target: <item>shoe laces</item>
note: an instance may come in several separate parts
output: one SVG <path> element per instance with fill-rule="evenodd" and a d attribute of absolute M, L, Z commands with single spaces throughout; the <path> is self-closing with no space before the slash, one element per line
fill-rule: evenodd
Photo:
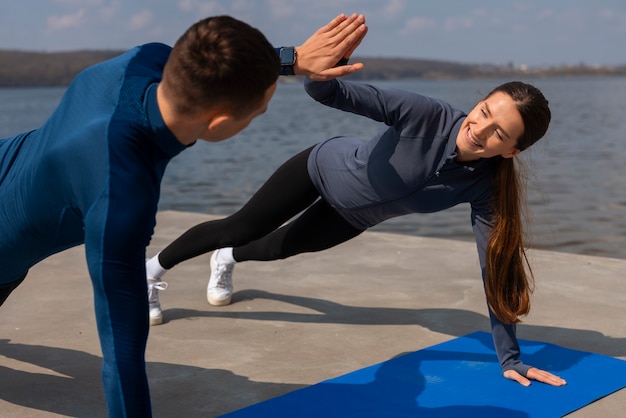
<path fill-rule="evenodd" d="M 232 286 L 232 273 L 234 265 L 226 263 L 218 263 L 216 268 L 217 272 L 217 278 L 215 287 L 223 288 L 227 288 Z"/>
<path fill-rule="evenodd" d="M 162 290 L 166 290 L 168 287 L 168 283 L 163 281 L 156 281 L 156 279 L 148 279 L 148 298 L 150 303 L 158 302 L 158 291 Z"/>

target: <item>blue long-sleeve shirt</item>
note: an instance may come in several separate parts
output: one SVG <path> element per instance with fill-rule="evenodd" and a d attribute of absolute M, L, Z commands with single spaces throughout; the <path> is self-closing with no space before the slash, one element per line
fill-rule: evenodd
<path fill-rule="evenodd" d="M 110 417 L 149 416 L 151 412 L 144 356 L 149 324 L 145 272 L 145 251 L 155 227 L 160 184 L 168 161 L 185 148 L 166 127 L 157 105 L 156 89 L 171 48 L 161 44 L 148 44 L 80 72 L 70 85 L 56 110 L 41 128 L 0 141 L 0 284 L 6 284 L 22 278 L 31 266 L 50 255 L 84 242 L 89 272 L 93 283 L 96 316 L 103 357 L 103 382 Z"/>
<path fill-rule="evenodd" d="M 491 210 L 492 184 L 499 157 L 463 163 L 456 163 L 456 139 L 462 124 L 467 115 L 442 101 L 403 90 L 378 88 L 367 84 L 335 80 L 325 82 L 306 81 L 305 89 L 312 98 L 328 106 L 370 118 L 389 126 L 382 134 L 376 134 L 368 141 L 346 137 L 332 138 L 317 145 L 313 150 L 308 161 L 309 174 L 322 197 L 356 228 L 364 230 L 390 218 L 407 214 L 436 212 L 463 203 L 471 204 L 471 220 L 484 279 L 486 249 L 491 229 L 492 214 Z M 528 367 L 519 360 L 519 347 L 515 333 L 515 325 L 505 324 L 498 320 L 489 309 L 494 344 L 503 371 L 514 369 L 526 376 Z"/>

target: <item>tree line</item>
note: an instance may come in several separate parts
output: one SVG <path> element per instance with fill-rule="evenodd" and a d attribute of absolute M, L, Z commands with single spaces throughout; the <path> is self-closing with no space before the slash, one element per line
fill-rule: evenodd
<path fill-rule="evenodd" d="M 454 79 L 488 77 L 552 76 L 575 75 L 626 75 L 626 65 L 619 67 L 591 67 L 584 65 L 529 69 L 516 67 L 512 64 L 502 65 L 476 64 L 467 64 L 434 60 L 366 57 L 356 58 L 352 61 L 362 61 L 365 65 L 364 69 L 350 76 L 351 79 L 364 80 L 431 79 Z M 0 50 L 0 87 L 61 86 L 67 86 L 79 71 L 87 67 L 116 56 L 124 52 L 113 50 L 87 50 L 63 52 L 32 52 L 12 50 Z"/>
<path fill-rule="evenodd" d="M 9 50 L 0 50 L 0 87 L 54 86 L 67 86 L 79 71 L 87 67 L 119 55 L 122 51 L 92 51 L 88 50 L 80 51 L 46 53 L 42 52 L 32 52 Z"/>

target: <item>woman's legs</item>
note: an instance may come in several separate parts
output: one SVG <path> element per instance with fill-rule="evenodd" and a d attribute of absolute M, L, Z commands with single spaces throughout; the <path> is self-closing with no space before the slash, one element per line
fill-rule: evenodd
<path fill-rule="evenodd" d="M 261 261 L 268 261 L 286 258 L 300 253 L 321 251 L 333 247 L 358 235 L 364 231 L 355 228 L 345 220 L 321 198 L 294 221 L 257 240 L 240 247 L 221 249 L 213 254 L 211 261 L 211 274 L 207 290 L 207 299 L 211 305 L 220 306 L 230 304 L 233 292 L 232 275 L 234 262 L 254 260 Z M 230 253 L 232 256 L 225 256 L 224 253 Z"/>
<path fill-rule="evenodd" d="M 295 220 L 258 240 L 233 249 L 233 256 L 236 261 L 247 261 L 251 260 L 268 261 L 285 258 L 302 253 L 322 251 L 354 238 L 363 232 L 351 225 L 343 218 L 324 200 L 319 200 Z"/>
<path fill-rule="evenodd" d="M 312 147 L 293 157 L 281 166 L 256 193 L 238 212 L 226 218 L 199 224 L 191 228 L 165 248 L 158 256 L 159 263 L 164 269 L 169 269 L 181 262 L 219 248 L 244 245 L 253 240 L 258 239 L 271 232 L 309 206 L 319 198 L 319 194 L 312 183 L 307 170 L 307 161 Z"/>

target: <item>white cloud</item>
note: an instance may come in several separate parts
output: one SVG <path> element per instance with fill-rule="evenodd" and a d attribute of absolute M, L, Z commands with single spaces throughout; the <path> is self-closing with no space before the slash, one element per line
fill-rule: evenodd
<path fill-rule="evenodd" d="M 598 13 L 606 28 L 615 33 L 622 33 L 626 32 L 626 13 L 623 13 L 616 11 L 608 9 L 601 9 Z"/>
<path fill-rule="evenodd" d="M 72 8 L 97 6 L 102 4 L 104 0 L 53 0 L 53 3 L 59 4 L 66 7 Z"/>
<path fill-rule="evenodd" d="M 419 31 L 424 30 L 428 30 L 434 28 L 437 24 L 436 20 L 431 18 L 421 17 L 413 17 L 406 20 L 403 27 L 400 31 L 401 34 L 404 35 L 410 34 Z"/>
<path fill-rule="evenodd" d="M 192 13 L 197 15 L 199 19 L 210 16 L 223 14 L 226 13 L 224 7 L 217 1 L 186 0 L 178 0 L 178 7 L 182 12 Z"/>
<path fill-rule="evenodd" d="M 457 16 L 455 17 L 448 17 L 445 21 L 444 26 L 444 30 L 448 32 L 452 32 L 461 30 L 466 30 L 474 27 L 475 23 L 474 19 L 469 16 Z"/>
<path fill-rule="evenodd" d="M 269 0 L 269 4 L 270 14 L 273 19 L 279 19 L 284 18 L 295 15 L 296 11 L 292 1 L 286 0 Z"/>
<path fill-rule="evenodd" d="M 85 14 L 85 9 L 81 9 L 76 12 L 72 14 L 60 16 L 52 16 L 48 17 L 47 22 L 49 28 L 55 30 L 61 30 L 69 28 L 76 28 L 81 26 L 86 23 Z"/>
<path fill-rule="evenodd" d="M 383 15 L 388 18 L 392 18 L 404 14 L 406 10 L 406 0 L 388 0 L 385 2 L 383 2 L 384 6 L 382 12 Z"/>
<path fill-rule="evenodd" d="M 229 6 L 228 8 L 231 14 L 237 14 L 241 13 L 252 12 L 259 7 L 267 7 L 256 0 L 232 0 L 228 2 Z M 286 8 L 291 6 L 290 3 L 285 2 L 280 6 Z M 270 8 L 272 2 L 270 0 Z"/>
<path fill-rule="evenodd" d="M 140 30 L 146 28 L 152 22 L 154 17 L 154 13 L 150 10 L 147 9 L 135 14 L 131 17 L 129 21 L 128 26 L 130 30 Z"/>
<path fill-rule="evenodd" d="M 547 20 L 553 18 L 555 15 L 555 11 L 551 9 L 547 9 L 540 11 L 537 17 L 539 21 L 540 20 Z"/>
<path fill-rule="evenodd" d="M 457 16 L 448 16 L 445 20 L 443 26 L 444 31 L 449 32 L 464 31 L 472 29 L 483 29 L 487 28 L 492 29 L 506 25 L 508 28 L 513 27 L 516 21 L 514 18 L 511 22 L 511 16 L 496 10 L 490 10 L 482 8 L 478 8 L 468 11 L 466 14 Z"/>
<path fill-rule="evenodd" d="M 121 3 L 118 1 L 113 1 L 104 5 L 99 9 L 98 14 L 101 20 L 107 22 L 113 21 L 119 14 L 121 7 Z"/>
<path fill-rule="evenodd" d="M 188 12 L 193 11 L 195 2 L 192 0 L 179 0 L 178 3 L 178 7 L 181 11 Z"/>

